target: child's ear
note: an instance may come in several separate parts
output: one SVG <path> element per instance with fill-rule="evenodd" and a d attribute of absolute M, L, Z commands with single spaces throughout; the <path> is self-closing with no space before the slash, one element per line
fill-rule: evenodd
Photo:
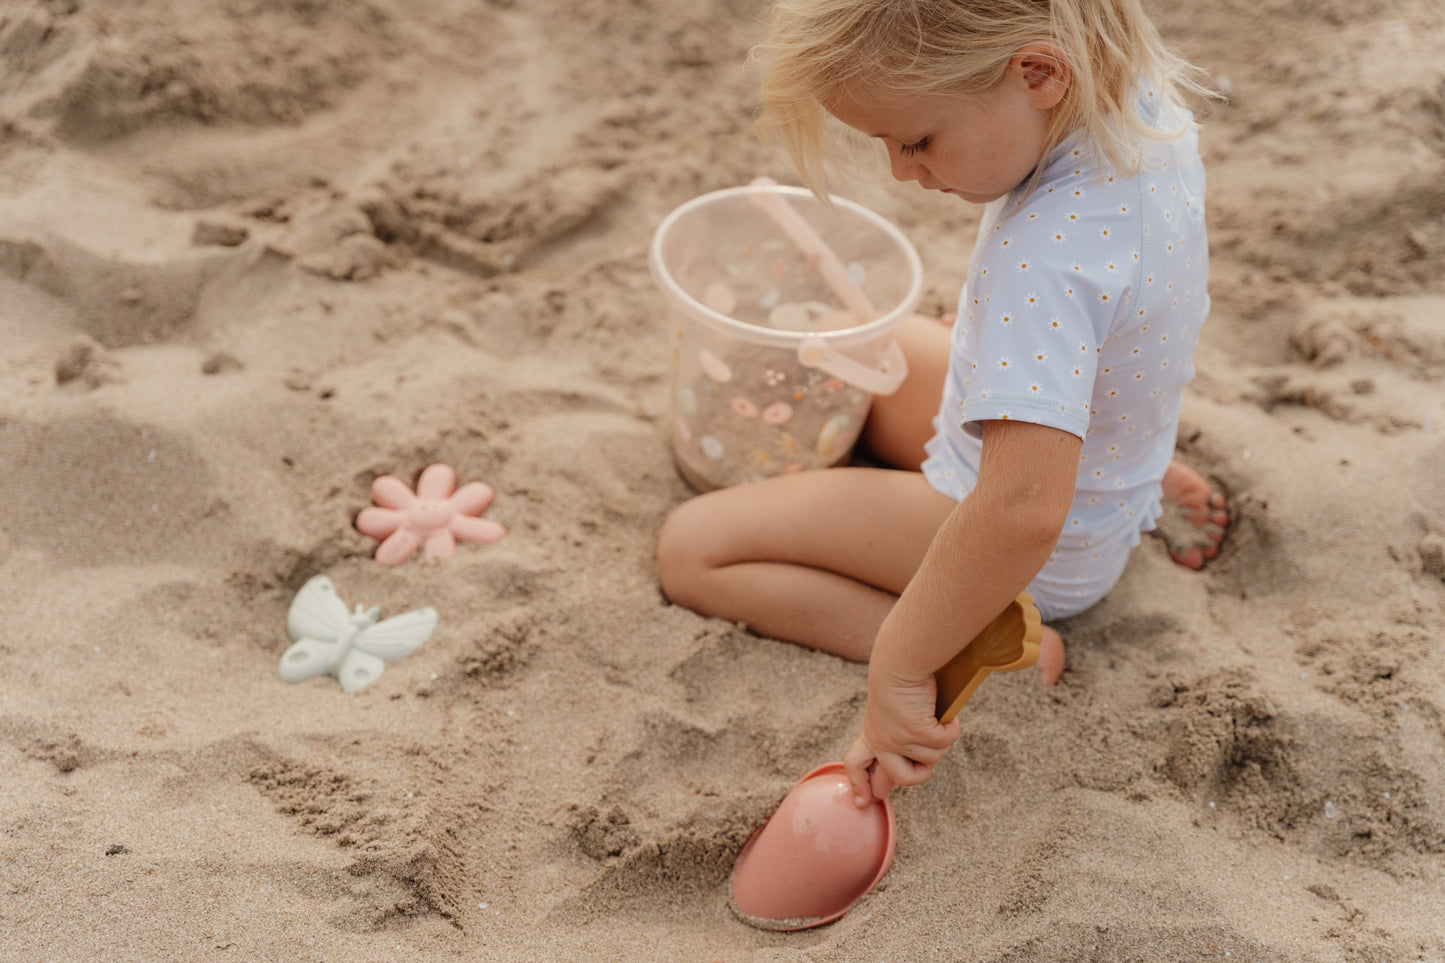
<path fill-rule="evenodd" d="M 1049 110 L 1056 106 L 1064 97 L 1070 87 L 1071 75 L 1068 65 L 1057 48 L 1049 44 L 1040 42 L 1031 44 L 1019 49 L 1010 60 L 1009 67 L 1027 86 L 1030 99 L 1036 109 Z"/>

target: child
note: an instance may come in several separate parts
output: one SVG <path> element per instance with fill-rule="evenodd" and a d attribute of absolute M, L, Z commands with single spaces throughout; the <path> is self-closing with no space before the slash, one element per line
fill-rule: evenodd
<path fill-rule="evenodd" d="M 1175 559 L 1196 569 L 1214 555 L 1228 520 L 1223 500 L 1197 473 L 1171 461 L 1184 386 L 1192 375 L 1192 354 L 1209 307 L 1202 173 L 1193 121 L 1180 96 L 1202 93 L 1185 63 L 1168 53 L 1135 0 L 777 0 L 767 41 L 755 52 L 763 67 L 761 132 L 788 150 L 806 183 L 821 193 L 835 148 L 827 115 L 886 146 L 893 177 L 986 206 L 953 327 L 917 318 L 899 331 L 911 374 L 898 394 L 876 400 L 864 442 L 894 469 L 858 467 L 805 473 L 708 493 L 681 505 L 666 522 L 659 540 L 659 576 L 669 599 L 705 614 L 742 622 L 758 633 L 870 662 L 865 724 L 844 760 L 859 806 L 872 801 L 868 771 L 876 763 L 896 785 L 921 784 L 960 731 L 936 721 L 934 674 L 1026 587 L 1047 622 L 1077 614 L 1101 599 L 1121 575 L 1130 549 L 1172 500 L 1208 538 Z M 1053 685 L 1063 670 L 1063 640 L 1048 626 L 1039 650 L 1043 682 Z"/>

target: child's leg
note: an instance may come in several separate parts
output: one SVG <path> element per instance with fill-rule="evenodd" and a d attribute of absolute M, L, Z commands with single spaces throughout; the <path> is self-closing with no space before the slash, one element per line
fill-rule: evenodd
<path fill-rule="evenodd" d="M 659 541 L 659 574 L 667 598 L 702 614 L 742 622 L 760 634 L 805 645 L 866 662 L 879 627 L 914 574 L 936 532 L 957 503 L 934 490 L 919 473 L 865 468 L 839 468 L 782 476 L 759 483 L 722 489 L 695 498 L 678 507 L 665 523 Z"/>
<path fill-rule="evenodd" d="M 909 373 L 899 390 L 892 395 L 875 397 L 862 437 L 863 443 L 877 458 L 894 467 L 917 472 L 925 456 L 924 445 L 934 434 L 932 421 L 938 410 L 950 358 L 950 328 L 934 319 L 915 314 L 897 328 L 896 337 L 909 365 Z"/>

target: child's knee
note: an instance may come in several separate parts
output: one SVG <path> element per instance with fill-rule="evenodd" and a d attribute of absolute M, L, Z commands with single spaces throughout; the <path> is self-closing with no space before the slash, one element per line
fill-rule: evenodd
<path fill-rule="evenodd" d="M 657 549 L 658 576 L 664 595 L 672 602 L 692 607 L 694 589 L 704 567 L 702 549 L 707 536 L 700 526 L 694 500 L 685 503 L 674 510 L 666 520 L 659 534 Z"/>

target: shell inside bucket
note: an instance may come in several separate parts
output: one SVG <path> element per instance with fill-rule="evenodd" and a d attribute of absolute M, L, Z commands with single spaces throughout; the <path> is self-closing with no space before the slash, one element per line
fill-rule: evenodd
<path fill-rule="evenodd" d="M 672 441 L 679 470 L 693 487 L 704 490 L 838 464 L 849 457 L 867 416 L 874 395 L 824 368 L 803 363 L 799 349 L 806 342 L 826 344 L 829 352 L 870 367 L 879 365 L 893 344 L 893 329 L 914 309 L 921 294 L 921 268 L 915 250 L 893 225 L 858 205 L 836 198 L 831 208 L 800 188 L 754 186 L 721 191 L 695 199 L 674 211 L 657 230 L 651 250 L 651 266 L 669 305 L 672 382 Z M 751 195 L 761 191 L 778 192 L 824 239 L 846 268 L 848 279 L 867 294 L 877 316 L 860 318 L 825 281 L 816 263 L 796 246 Z"/>

